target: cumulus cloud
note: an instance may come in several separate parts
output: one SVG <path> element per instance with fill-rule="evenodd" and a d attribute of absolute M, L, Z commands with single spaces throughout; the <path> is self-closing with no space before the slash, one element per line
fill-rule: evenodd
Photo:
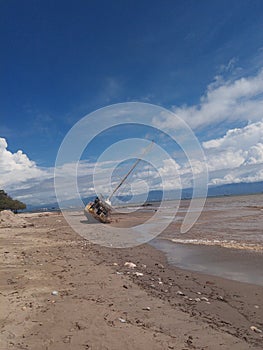
<path fill-rule="evenodd" d="M 172 109 L 174 113 L 185 121 L 194 129 L 196 129 L 222 122 L 230 123 L 237 122 L 246 121 L 254 122 L 262 120 L 263 112 L 263 70 L 261 70 L 254 76 L 244 77 L 234 80 L 224 80 L 222 76 L 215 77 L 215 81 L 209 85 L 205 93 L 200 99 L 200 103 L 192 106 L 174 106 Z M 167 117 L 163 121 L 156 120 L 155 123 L 157 127 L 169 129 L 174 128 L 177 122 L 172 115 Z"/>
<path fill-rule="evenodd" d="M 0 189 L 4 189 L 9 193 L 19 199 L 23 200 L 27 203 L 36 204 L 55 202 L 56 200 L 54 185 L 54 167 L 41 168 L 22 151 L 20 150 L 13 153 L 8 149 L 8 145 L 5 138 L 0 138 Z M 56 174 L 61 178 L 60 185 L 63 186 L 63 190 L 65 193 L 65 197 L 72 179 L 75 178 L 77 168 L 78 179 L 80 194 L 83 196 L 88 196 L 94 193 L 94 189 L 92 185 L 92 177 L 95 164 L 82 161 L 75 163 L 67 163 L 62 166 L 57 168 Z M 117 162 L 104 162 L 98 165 L 97 169 L 101 174 L 101 184 L 103 184 L 103 174 L 111 168 Z M 70 195 L 67 199 L 71 199 Z"/>
<path fill-rule="evenodd" d="M 46 172 L 38 167 L 35 162 L 29 159 L 27 155 L 20 150 L 14 153 L 8 150 L 8 146 L 7 142 L 5 138 L 0 138 L 0 188 L 5 188 L 17 184 L 17 185 L 27 181 L 28 180 L 47 176 Z"/>
<path fill-rule="evenodd" d="M 222 125 L 224 130 L 227 130 L 224 136 L 219 138 L 209 139 L 202 143 L 206 156 L 208 169 L 210 173 L 210 184 L 221 184 L 237 182 L 244 182 L 263 181 L 263 175 L 262 167 L 263 161 L 263 69 L 253 76 L 244 77 L 233 80 L 227 80 L 220 76 L 215 77 L 215 80 L 208 86 L 206 91 L 200 99 L 200 104 L 189 106 L 174 106 L 173 111 L 176 115 L 184 120 L 195 130 L 201 131 L 209 126 L 211 132 L 216 125 Z M 166 116 L 162 119 L 154 118 L 155 126 L 166 130 L 171 130 L 177 127 L 178 122 L 173 115 Z M 233 59 L 224 70 L 232 69 L 235 62 Z M 180 172 L 186 171 L 186 167 L 181 167 Z M 239 127 L 233 128 L 233 125 L 237 125 Z"/>
<path fill-rule="evenodd" d="M 207 163 L 210 174 L 211 184 L 216 184 L 244 182 L 263 181 L 263 121 L 252 123 L 242 128 L 229 129 L 223 137 L 203 142 L 203 146 L 206 152 L 207 158 Z"/>

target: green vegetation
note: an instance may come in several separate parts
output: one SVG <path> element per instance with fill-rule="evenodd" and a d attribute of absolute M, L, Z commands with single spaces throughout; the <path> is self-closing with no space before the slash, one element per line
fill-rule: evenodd
<path fill-rule="evenodd" d="M 17 213 L 18 210 L 21 210 L 26 208 L 26 206 L 24 203 L 17 200 L 13 200 L 5 191 L 1 190 L 0 191 L 0 211 L 5 210 L 11 210 L 15 213 Z"/>

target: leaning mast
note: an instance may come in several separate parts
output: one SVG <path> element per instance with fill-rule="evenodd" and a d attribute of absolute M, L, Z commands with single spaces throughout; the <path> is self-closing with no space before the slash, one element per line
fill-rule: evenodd
<path fill-rule="evenodd" d="M 150 145 L 146 147 L 146 148 L 142 154 L 140 158 L 137 159 L 131 168 L 128 172 L 119 183 L 108 198 L 107 201 L 110 202 L 110 201 L 113 196 L 126 180 L 128 177 L 136 167 L 142 159 L 142 157 L 150 151 L 154 143 L 154 141 L 152 141 Z"/>

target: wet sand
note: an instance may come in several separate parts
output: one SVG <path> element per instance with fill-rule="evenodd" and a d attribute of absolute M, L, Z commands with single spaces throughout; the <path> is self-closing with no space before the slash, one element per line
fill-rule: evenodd
<path fill-rule="evenodd" d="M 53 214 L 48 216 L 35 215 L 27 218 L 34 226 L 21 228 L 1 228 L 1 292 L 0 296 L 1 318 L 1 332 L 0 349 L 41 349 L 45 350 L 76 349 L 191 349 L 237 349 L 261 349 L 263 345 L 263 333 L 257 333 L 254 329 L 263 329 L 262 311 L 263 307 L 263 287 L 254 284 L 242 283 L 209 275 L 180 269 L 167 263 L 166 255 L 147 244 L 127 249 L 112 249 L 91 244 L 71 230 L 61 214 Z M 124 266 L 126 262 L 132 262 L 137 265 L 134 269 Z M 52 291 L 57 291 L 56 295 L 51 295 Z"/>

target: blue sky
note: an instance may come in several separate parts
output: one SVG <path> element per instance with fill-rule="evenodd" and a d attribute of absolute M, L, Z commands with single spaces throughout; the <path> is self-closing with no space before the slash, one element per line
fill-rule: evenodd
<path fill-rule="evenodd" d="M 21 188 L 29 181 L 40 185 L 39 179 L 50 180 L 59 146 L 67 132 L 80 118 L 97 109 L 115 103 L 136 101 L 156 104 L 172 110 L 186 121 L 195 132 L 211 162 L 207 165 L 211 173 L 211 184 L 233 182 L 247 178 L 253 181 L 261 178 L 262 117 L 263 17 L 263 4 L 262 0 L 246 1 L 104 1 L 64 1 L 10 0 L 0 2 L 0 43 L 1 47 L 0 64 L 0 137 L 4 140 L 1 147 L 2 181 L 0 185 L 13 193 L 21 194 L 10 181 L 10 173 L 16 171 L 17 180 L 21 171 Z M 255 135 L 242 149 L 232 145 L 234 137 L 247 140 L 247 133 Z M 215 155 L 220 163 L 224 154 L 224 169 L 215 164 Z M 173 129 L 173 122 L 168 120 L 165 127 Z M 229 166 L 234 158 L 237 162 L 234 169 Z M 246 166 L 246 172 L 239 173 Z"/>

